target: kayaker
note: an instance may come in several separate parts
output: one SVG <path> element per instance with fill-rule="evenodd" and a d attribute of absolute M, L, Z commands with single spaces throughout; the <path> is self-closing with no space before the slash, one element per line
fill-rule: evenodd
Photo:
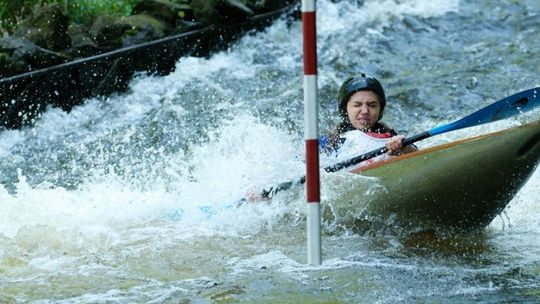
<path fill-rule="evenodd" d="M 402 142 L 405 137 L 396 133 L 392 128 L 381 122 L 386 102 L 384 90 L 378 80 L 369 74 L 360 73 L 345 80 L 340 89 L 338 94 L 339 112 L 341 120 L 334 133 L 329 137 L 321 136 L 320 141 L 322 150 L 336 157 L 339 162 L 386 146 L 388 153 L 362 162 L 359 166 L 365 165 L 374 161 L 418 150 L 414 145 L 403 146 Z M 265 200 L 270 198 L 269 192 L 261 193 L 252 188 L 245 196 L 246 201 L 251 202 Z"/>
<path fill-rule="evenodd" d="M 376 78 L 366 73 L 360 73 L 346 79 L 341 86 L 338 94 L 339 112 L 341 120 L 334 133 L 328 139 L 322 138 L 321 142 L 324 150 L 333 154 L 341 161 L 360 155 L 385 146 L 388 150 L 387 154 L 365 161 L 362 165 L 393 156 L 412 152 L 418 149 L 413 145 L 403 147 L 402 141 L 405 137 L 396 133 L 392 128 L 381 122 L 386 104 L 385 94 L 382 86 Z"/>

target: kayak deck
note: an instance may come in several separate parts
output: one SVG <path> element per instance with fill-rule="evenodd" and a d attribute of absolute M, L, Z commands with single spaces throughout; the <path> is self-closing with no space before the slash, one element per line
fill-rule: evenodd
<path fill-rule="evenodd" d="M 455 229 L 469 231 L 486 227 L 506 206 L 534 172 L 540 158 L 540 120 L 534 123 L 426 149 L 354 169 L 352 173 L 376 178 L 381 187 L 369 195 L 355 200 L 356 207 L 364 208 L 368 213 L 384 218 L 395 218 L 400 225 L 440 229 Z"/>

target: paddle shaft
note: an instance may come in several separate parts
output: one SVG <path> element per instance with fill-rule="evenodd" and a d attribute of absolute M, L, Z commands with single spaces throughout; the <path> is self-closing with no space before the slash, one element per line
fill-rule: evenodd
<path fill-rule="evenodd" d="M 386 147 L 382 147 L 382 148 L 374 150 L 355 157 L 342 162 L 337 163 L 323 168 L 323 170 L 329 173 L 338 171 L 344 168 L 346 168 L 385 153 L 388 151 Z M 306 179 L 305 175 L 295 180 L 297 181 L 292 181 L 281 183 L 275 187 L 273 187 L 268 190 L 262 190 L 262 197 L 266 198 L 277 192 L 291 188 L 293 186 L 303 184 Z M 405 139 L 403 141 L 403 145 L 406 146 L 427 138 L 431 136 L 428 130 L 427 131 Z"/>
<path fill-rule="evenodd" d="M 407 146 L 419 141 L 435 135 L 496 121 L 529 111 L 540 105 L 539 98 L 540 100 L 540 88 L 533 88 L 507 97 L 491 104 L 461 119 L 454 122 L 436 127 L 403 140 L 403 146 Z M 388 151 L 386 147 L 371 151 L 355 157 L 324 168 L 325 172 L 335 172 L 340 170 L 360 163 L 364 161 L 385 153 Z M 282 183 L 267 190 L 262 190 L 262 197 L 266 198 L 277 192 L 291 188 L 293 186 L 305 183 L 306 177 L 305 175 L 296 180 Z"/>

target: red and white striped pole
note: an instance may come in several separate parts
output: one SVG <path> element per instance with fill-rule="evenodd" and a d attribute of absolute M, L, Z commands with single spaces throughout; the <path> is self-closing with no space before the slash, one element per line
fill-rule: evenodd
<path fill-rule="evenodd" d="M 318 111 L 317 88 L 317 62 L 316 39 L 316 5 L 315 0 L 302 0 L 303 49 L 304 57 L 304 93 L 305 127 L 306 165 L 306 187 L 308 211 L 307 218 L 307 234 L 308 264 L 313 265 L 321 265 L 321 229 L 320 194 L 319 157 Z"/>

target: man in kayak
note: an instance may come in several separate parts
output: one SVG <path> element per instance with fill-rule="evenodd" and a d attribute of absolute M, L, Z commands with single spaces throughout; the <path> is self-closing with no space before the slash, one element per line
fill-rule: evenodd
<path fill-rule="evenodd" d="M 399 135 L 392 129 L 385 124 L 380 122 L 386 105 L 385 93 L 379 81 L 374 77 L 368 74 L 360 73 L 346 79 L 341 86 L 338 94 L 339 110 L 341 121 L 338 125 L 335 133 L 331 135 L 326 146 L 322 143 L 325 150 L 335 152 L 337 158 L 341 161 L 384 147 L 388 148 L 388 153 L 366 161 L 362 163 L 362 165 L 394 156 L 415 151 L 418 149 L 413 145 L 403 147 L 403 143 L 404 135 Z"/>

